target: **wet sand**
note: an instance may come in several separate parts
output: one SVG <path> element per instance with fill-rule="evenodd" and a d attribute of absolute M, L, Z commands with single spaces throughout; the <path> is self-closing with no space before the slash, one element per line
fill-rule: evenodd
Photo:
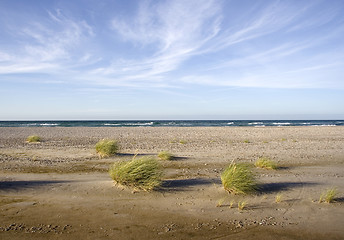
<path fill-rule="evenodd" d="M 344 127 L 308 127 L 267 127 L 263 128 L 245 127 L 188 127 L 89 128 L 0 128 L 0 239 L 107 239 L 290 239 L 343 239 L 344 189 Z M 162 188 L 158 191 L 150 192 L 133 192 L 131 189 L 116 187 L 107 172 L 110 164 L 120 160 L 129 160 L 135 155 L 156 155 L 161 150 L 167 150 L 177 156 L 175 160 L 162 162 L 165 174 Z M 256 194 L 243 196 L 226 194 L 221 184 L 220 174 L 227 165 L 233 161 L 253 164 L 261 156 L 269 157 L 280 165 L 280 169 L 274 171 L 253 168 L 259 182 L 260 189 Z M 110 158 L 99 159 L 94 149 L 96 142 L 103 138 L 117 139 L 121 147 L 120 154 Z M 339 193 L 334 204 L 318 203 L 321 193 L 331 187 L 337 187 Z M 27 143 L 24 139 L 33 134 L 42 136 L 42 143 Z M 238 201 L 247 201 L 245 210 L 237 210 Z M 281 202 L 276 203 L 275 198 L 280 193 L 282 197 Z"/>

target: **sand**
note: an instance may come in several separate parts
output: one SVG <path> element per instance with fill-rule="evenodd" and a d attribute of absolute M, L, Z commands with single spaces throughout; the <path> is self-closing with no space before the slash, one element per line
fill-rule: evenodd
<path fill-rule="evenodd" d="M 344 239 L 344 180 L 344 127 L 306 127 L 267 127 L 263 128 L 245 127 L 181 127 L 95 128 L 0 128 L 0 239 L 211 239 Z M 135 191 L 115 185 L 107 172 L 110 164 L 120 160 L 129 160 L 134 156 L 156 155 L 161 150 L 167 150 L 177 156 L 176 160 L 162 162 L 165 174 L 162 189 L 153 192 Z M 253 168 L 259 182 L 260 190 L 252 195 L 228 195 L 221 185 L 220 175 L 224 168 L 233 161 L 253 164 L 261 156 L 269 157 L 282 167 L 274 171 Z M 120 154 L 106 159 L 99 159 L 94 149 L 95 142 L 103 138 L 117 139 L 121 147 Z M 333 203 L 318 203 L 321 193 L 331 187 L 336 187 L 339 193 Z M 33 133 L 43 138 L 42 143 L 28 143 L 24 140 Z M 238 210 L 237 205 L 239 201 L 248 202 L 244 210 Z M 276 195 L 281 195 L 281 202 L 275 203 Z"/>

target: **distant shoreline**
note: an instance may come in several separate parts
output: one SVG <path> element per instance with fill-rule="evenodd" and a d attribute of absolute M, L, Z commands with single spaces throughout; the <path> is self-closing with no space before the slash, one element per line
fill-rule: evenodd
<path fill-rule="evenodd" d="M 277 127 L 300 126 L 344 126 L 344 120 L 120 120 L 91 120 L 53 121 L 51 120 L 47 121 L 43 121 L 0 121 L 0 127 Z"/>

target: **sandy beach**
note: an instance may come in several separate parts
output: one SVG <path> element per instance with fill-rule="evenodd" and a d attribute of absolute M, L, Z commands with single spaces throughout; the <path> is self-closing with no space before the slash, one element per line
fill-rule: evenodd
<path fill-rule="evenodd" d="M 57 127 L 30 127 L 0 128 L 0 239 L 212 239 L 344 239 L 344 127 L 306 127 L 131 127 L 111 128 L 73 127 L 69 128 Z M 135 191 L 117 186 L 113 182 L 108 173 L 110 164 L 120 160 L 131 160 L 137 153 L 137 157 L 149 155 L 156 156 L 161 150 L 166 150 L 177 156 L 173 161 L 161 161 L 164 168 L 164 179 L 162 189 L 153 192 Z M 253 168 L 258 180 L 260 189 L 257 193 L 250 195 L 230 195 L 223 189 L 220 178 L 221 171 L 232 162 L 253 164 L 260 157 L 267 157 L 277 162 L 280 167 L 277 171 Z M 109 158 L 99 159 L 93 146 L 102 138 L 116 139 L 120 146 L 120 154 Z M 335 186 L 339 193 L 334 203 L 318 203 L 319 197 L 325 190 Z M 33 134 L 42 137 L 41 143 L 27 143 L 25 138 Z M 236 204 L 240 201 L 248 202 L 246 208 L 239 211 Z M 276 204 L 275 199 L 278 194 L 282 200 Z"/>

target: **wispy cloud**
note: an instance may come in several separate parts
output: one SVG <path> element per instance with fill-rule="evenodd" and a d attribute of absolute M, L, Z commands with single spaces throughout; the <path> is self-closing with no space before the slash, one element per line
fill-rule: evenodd
<path fill-rule="evenodd" d="M 225 27 L 224 18 L 232 16 L 225 16 L 221 9 L 223 2 L 219 1 L 186 1 L 150 2 L 146 1 L 141 3 L 137 13 L 134 18 L 112 19 L 112 27 L 123 40 L 132 43 L 134 47 L 148 50 L 143 56 L 136 59 L 127 59 L 114 62 L 110 65 L 94 70 L 93 73 L 101 74 L 110 86 L 120 82 L 131 82 L 132 84 L 143 85 L 149 82 L 158 84 L 160 86 L 170 86 L 168 74 L 177 70 L 187 61 L 192 61 L 199 56 L 216 54 L 222 51 L 228 52 L 232 50 L 238 55 L 234 57 L 224 58 L 213 63 L 209 63 L 200 71 L 215 71 L 215 75 L 205 81 L 203 76 L 196 75 L 195 85 L 205 83 L 216 86 L 219 81 L 209 79 L 216 79 L 217 71 L 230 67 L 237 67 L 248 70 L 254 65 L 266 65 L 278 61 L 284 61 L 289 57 L 298 55 L 314 46 L 319 40 L 314 41 L 313 36 L 287 41 L 280 41 L 259 49 L 251 50 L 236 48 L 239 44 L 257 41 L 263 38 L 273 38 L 276 33 L 286 35 L 291 31 L 300 31 L 321 25 L 331 21 L 338 12 L 328 10 L 321 14 L 322 18 L 317 20 L 316 16 L 309 17 L 303 20 L 303 16 L 312 8 L 313 4 L 299 6 L 277 1 L 270 2 L 262 7 L 256 4 L 247 11 L 243 21 L 232 19 L 234 23 Z M 259 78 L 248 80 L 246 74 L 238 80 L 247 79 L 239 86 L 277 86 Z M 226 85 L 233 84 L 237 86 L 238 79 L 226 81 Z M 297 86 L 286 82 L 284 87 Z M 186 75 L 181 83 L 190 77 Z M 279 82 L 278 87 L 284 85 Z"/>
<path fill-rule="evenodd" d="M 219 1 L 177 1 L 155 2 L 142 1 L 137 13 L 133 18 L 127 19 L 120 19 L 116 18 L 112 20 L 112 28 L 123 40 L 129 41 L 135 46 L 148 49 L 143 56 L 137 56 L 137 59 L 127 59 L 114 62 L 110 65 L 93 70 L 93 73 L 101 74 L 109 78 L 109 83 L 115 83 L 119 76 L 124 81 L 135 81 L 144 79 L 146 81 L 156 81 L 162 79 L 166 73 L 176 70 L 184 61 L 195 54 L 205 43 L 211 39 L 218 33 L 221 16 L 221 10 L 219 5 Z M 114 79 L 110 78 L 115 75 Z"/>
<path fill-rule="evenodd" d="M 48 18 L 41 22 L 29 22 L 23 27 L 11 26 L 8 28 L 12 29 L 12 34 L 16 36 L 17 45 L 3 51 L 0 55 L 3 64 L 0 67 L 0 73 L 4 74 L 11 73 L 49 72 L 55 69 L 55 70 L 62 69 L 75 60 L 78 55 L 74 55 L 74 50 L 83 39 L 84 38 L 94 35 L 91 27 L 84 21 L 73 21 L 62 15 L 59 10 L 54 14 L 48 11 L 47 14 Z"/>
<path fill-rule="evenodd" d="M 309 80 L 303 80 L 305 76 L 296 73 L 333 69 L 332 62 L 336 62 L 336 66 L 342 66 L 340 59 L 344 51 L 344 46 L 328 46 L 329 41 L 338 44 L 338 39 L 343 36 L 344 23 L 340 13 L 342 9 L 335 4 L 330 5 L 323 1 L 297 2 L 291 4 L 287 1 L 265 1 L 253 3 L 249 6 L 242 6 L 230 1 L 214 0 L 204 0 L 146 1 L 138 1 L 137 8 L 132 15 L 112 15 L 101 22 L 102 32 L 106 32 L 110 45 L 100 46 L 103 42 L 94 26 L 85 19 L 76 19 L 64 15 L 63 9 L 47 11 L 43 19 L 25 23 L 19 26 L 9 26 L 17 41 L 11 48 L 0 48 L 0 74 L 21 73 L 46 73 L 75 82 L 96 86 L 139 88 L 181 88 L 192 84 L 212 86 L 274 87 L 307 87 L 311 85 Z M 136 54 L 116 53 L 112 48 L 123 47 Z M 231 9 L 238 6 L 238 14 Z M 325 28 L 326 24 L 335 23 L 329 28 Z M 117 46 L 111 46 L 111 38 L 115 39 L 112 44 Z M 316 9 L 318 15 L 313 14 Z"/>

